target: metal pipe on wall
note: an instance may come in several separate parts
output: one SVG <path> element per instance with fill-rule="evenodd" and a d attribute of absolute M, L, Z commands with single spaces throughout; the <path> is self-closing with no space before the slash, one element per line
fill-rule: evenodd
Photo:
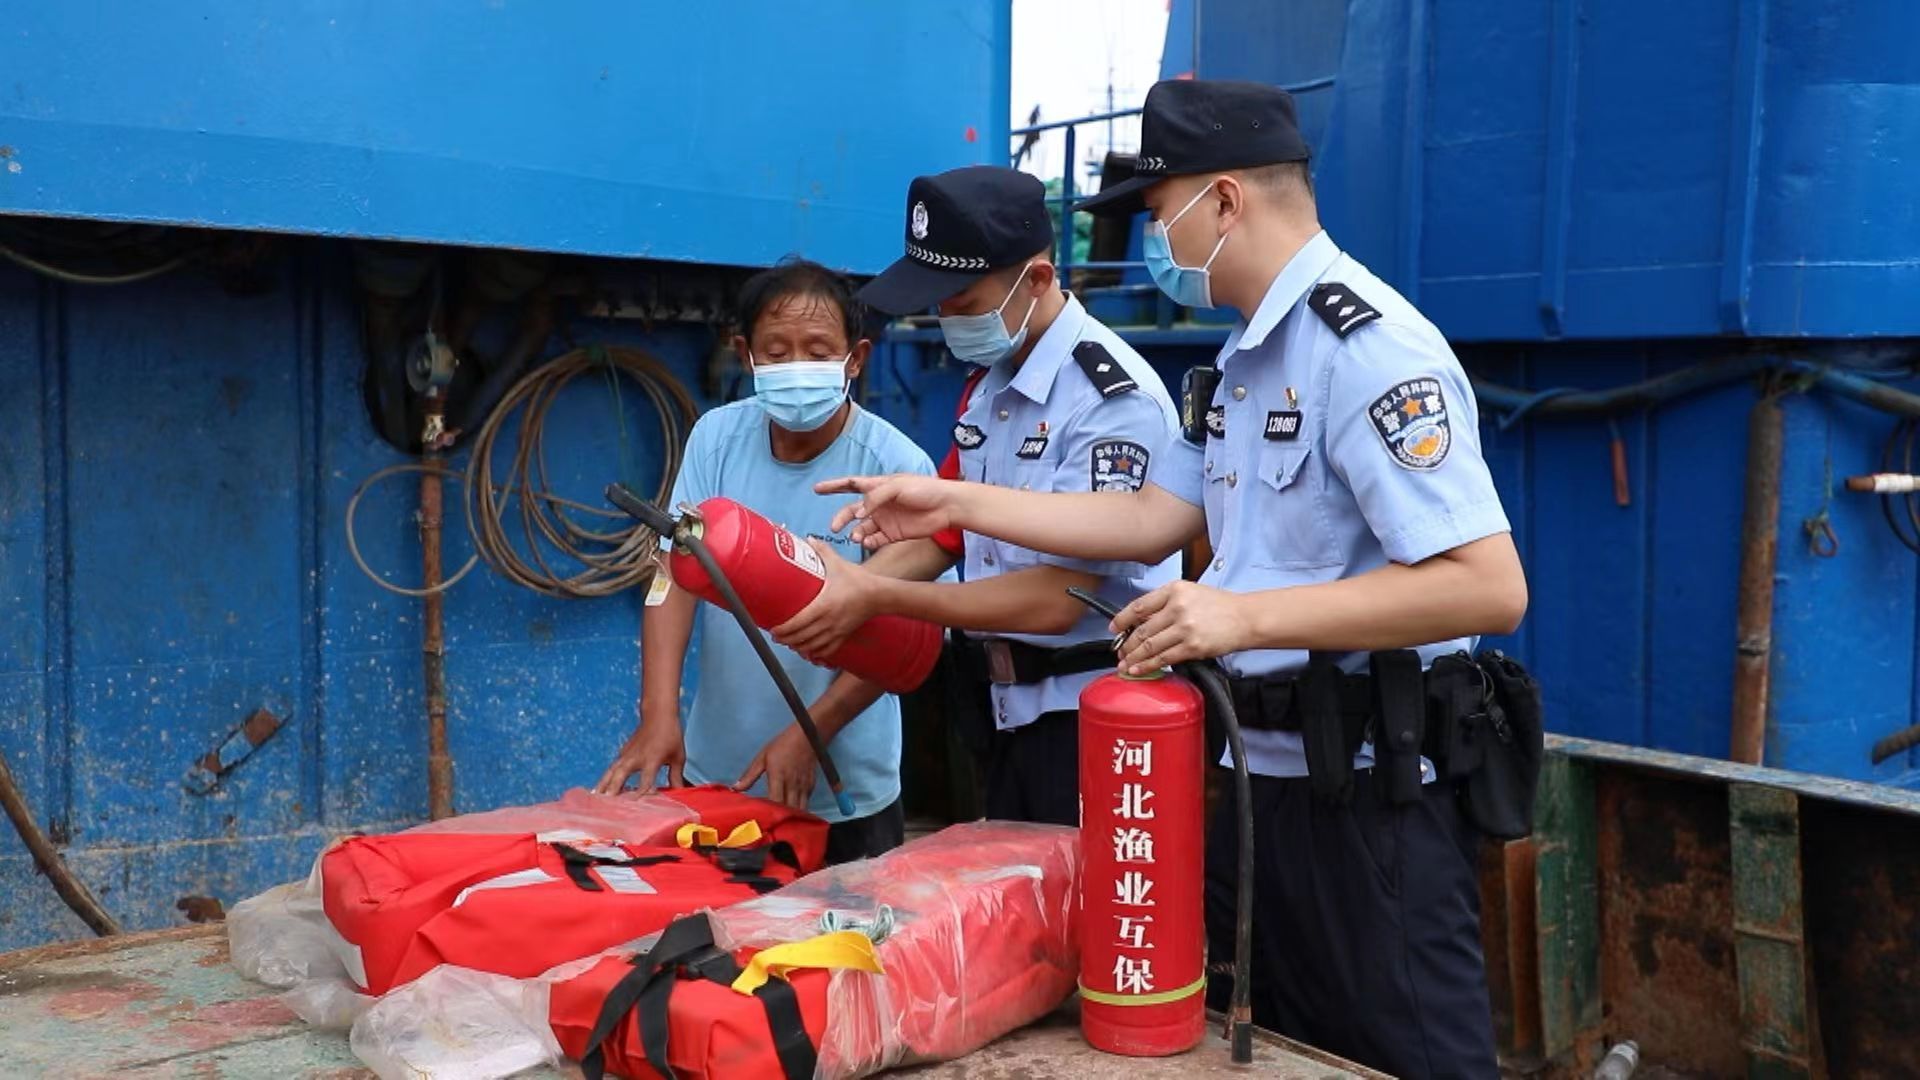
<path fill-rule="evenodd" d="M 421 476 L 418 519 L 423 565 L 423 589 L 428 591 L 422 598 L 423 634 L 423 677 L 428 727 L 428 798 L 430 819 L 437 820 L 452 816 L 452 762 L 448 746 L 446 724 L 447 707 L 444 662 L 444 591 L 439 588 L 443 575 L 442 561 L 443 487 L 439 471 L 426 471 Z M 424 440 L 426 464 L 439 463 L 439 443 L 443 436 L 444 396 L 436 390 L 427 395 L 427 422 Z"/>
<path fill-rule="evenodd" d="M 1768 715 L 1772 618 L 1784 436 L 1784 414 L 1775 395 L 1769 391 L 1758 400 L 1750 414 L 1736 632 L 1736 648 L 1729 758 L 1739 763 L 1761 764 L 1764 753 Z"/>

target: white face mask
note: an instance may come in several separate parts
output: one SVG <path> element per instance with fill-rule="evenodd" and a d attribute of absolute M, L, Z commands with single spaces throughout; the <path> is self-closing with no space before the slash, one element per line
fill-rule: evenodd
<path fill-rule="evenodd" d="M 1020 275 L 1000 305 L 992 311 L 973 315 L 941 316 L 939 322 L 946 345 L 956 358 L 981 366 L 989 366 L 1018 350 L 1026 338 L 1032 314 L 1037 307 L 1037 296 L 1030 305 L 1018 331 L 1009 335 L 1003 315 L 1004 310 L 1013 299 L 1031 266 L 1031 262 L 1023 267 Z"/>
<path fill-rule="evenodd" d="M 1143 257 L 1151 276 L 1159 288 L 1179 305 L 1191 308 L 1210 308 L 1214 306 L 1210 286 L 1210 266 L 1224 244 L 1227 234 L 1222 234 L 1205 262 L 1199 267 L 1181 266 L 1175 258 L 1171 247 L 1170 228 L 1215 189 L 1211 182 L 1169 220 L 1149 223 L 1143 235 Z"/>
<path fill-rule="evenodd" d="M 812 361 L 791 361 L 761 365 L 755 362 L 749 349 L 748 360 L 753 372 L 756 400 L 774 424 L 789 431 L 807 432 L 819 429 L 832 418 L 846 398 L 848 383 L 846 372 L 851 354 L 838 360 Z"/>

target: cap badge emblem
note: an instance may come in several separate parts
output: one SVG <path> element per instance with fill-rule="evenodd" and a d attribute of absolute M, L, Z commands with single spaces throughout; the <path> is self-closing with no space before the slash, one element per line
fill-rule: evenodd
<path fill-rule="evenodd" d="M 915 202 L 911 212 L 911 233 L 915 239 L 922 240 L 927 239 L 929 228 L 929 215 L 924 202 Z"/>

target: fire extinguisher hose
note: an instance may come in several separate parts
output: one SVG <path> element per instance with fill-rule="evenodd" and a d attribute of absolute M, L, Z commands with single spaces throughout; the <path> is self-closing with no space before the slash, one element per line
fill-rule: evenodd
<path fill-rule="evenodd" d="M 664 510 L 646 502 L 617 482 L 605 490 L 609 502 L 693 555 L 713 583 L 726 609 L 730 612 L 769 673 L 816 756 L 841 813 L 847 818 L 854 817 L 855 805 L 804 702 L 784 670 L 761 629 L 753 621 L 746 606 L 696 529 L 686 528 L 686 518 L 677 519 Z"/>
<path fill-rule="evenodd" d="M 1174 670 L 1200 687 L 1211 711 L 1222 723 L 1233 766 L 1238 839 L 1237 850 L 1234 942 L 1234 979 L 1228 1016 L 1232 1062 L 1247 1065 L 1253 1061 L 1251 1003 L 1251 943 L 1255 850 L 1250 781 L 1242 735 L 1225 673 L 1212 661 L 1194 661 L 1175 665 Z M 1076 599 L 1112 620 L 1120 612 L 1114 605 L 1076 586 L 1066 591 Z M 1124 634 L 1114 642 L 1116 653 L 1126 638 Z"/>
<path fill-rule="evenodd" d="M 1232 1041 L 1232 1060 L 1239 1065 L 1252 1063 L 1251 972 L 1251 936 L 1255 864 L 1251 788 L 1242 735 L 1225 675 L 1213 661 L 1184 663 L 1175 667 L 1200 688 L 1213 711 L 1220 717 L 1233 763 L 1238 833 L 1236 879 L 1234 958 L 1235 969 L 1229 1028 Z"/>

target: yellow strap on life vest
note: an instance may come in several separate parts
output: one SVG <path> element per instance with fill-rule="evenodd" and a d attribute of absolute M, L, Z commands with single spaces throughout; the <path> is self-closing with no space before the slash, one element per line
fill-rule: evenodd
<path fill-rule="evenodd" d="M 750 846 L 761 841 L 763 834 L 756 820 L 748 820 L 735 828 L 724 840 L 720 839 L 716 828 L 696 823 L 682 825 L 675 836 L 680 847 L 691 848 L 697 846 L 718 846 L 724 848 L 740 848 Z"/>
<path fill-rule="evenodd" d="M 865 934 L 858 931 L 834 931 L 801 941 L 782 944 L 760 951 L 749 960 L 742 973 L 730 986 L 741 994 L 751 994 L 767 982 L 771 975 L 786 979 L 789 972 L 798 969 L 853 969 L 883 975 L 883 969 L 873 943 Z"/>

